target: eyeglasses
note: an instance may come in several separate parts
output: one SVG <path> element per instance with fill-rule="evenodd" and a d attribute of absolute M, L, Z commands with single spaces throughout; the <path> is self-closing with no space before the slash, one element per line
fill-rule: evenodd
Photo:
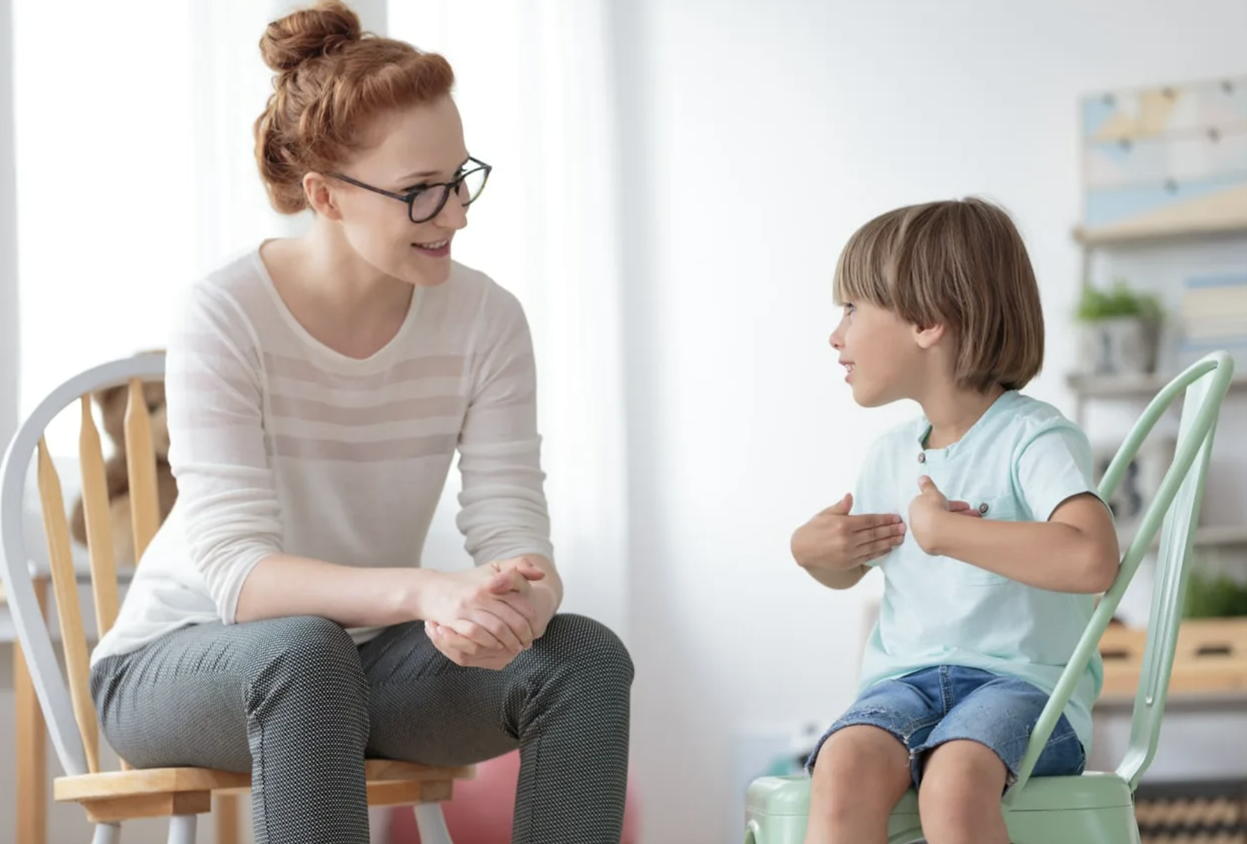
<path fill-rule="evenodd" d="M 409 218 L 413 223 L 422 223 L 433 219 L 441 212 L 453 191 L 463 207 L 467 207 L 481 195 L 493 167 L 470 156 L 456 177 L 448 182 L 422 185 L 408 193 L 398 193 L 379 188 L 338 173 L 328 173 L 330 177 L 372 192 L 403 202 L 408 206 Z"/>

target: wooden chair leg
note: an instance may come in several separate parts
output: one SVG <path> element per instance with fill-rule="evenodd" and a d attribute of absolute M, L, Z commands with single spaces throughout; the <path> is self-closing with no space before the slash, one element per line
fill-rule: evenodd
<path fill-rule="evenodd" d="M 216 827 L 216 844 L 239 844 L 240 820 L 240 795 L 232 793 L 216 794 L 216 803 L 214 809 L 214 819 Z"/>
<path fill-rule="evenodd" d="M 14 679 L 16 746 L 16 841 L 26 844 L 47 844 L 47 794 L 46 727 L 34 687 L 20 645 L 14 641 Z M 41 608 L 46 615 L 47 581 L 37 577 L 32 583 Z"/>

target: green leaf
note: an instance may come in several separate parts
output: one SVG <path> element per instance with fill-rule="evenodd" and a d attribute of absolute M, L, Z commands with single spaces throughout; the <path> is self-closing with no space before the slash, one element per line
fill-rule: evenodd
<path fill-rule="evenodd" d="M 1078 320 L 1086 322 L 1092 322 L 1122 317 L 1136 317 L 1151 321 L 1159 321 L 1162 315 L 1162 309 L 1157 295 L 1134 292 L 1123 280 L 1118 280 L 1108 289 L 1085 285 L 1076 313 Z"/>

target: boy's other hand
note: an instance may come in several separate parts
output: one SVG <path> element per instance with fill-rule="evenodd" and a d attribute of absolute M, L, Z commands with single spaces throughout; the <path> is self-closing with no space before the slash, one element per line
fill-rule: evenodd
<path fill-rule="evenodd" d="M 918 480 L 919 493 L 911 502 L 909 508 L 909 526 L 915 540 L 927 554 L 937 554 L 935 537 L 938 524 L 945 515 L 950 513 L 978 518 L 981 514 L 966 501 L 949 501 L 929 476 L 922 475 Z"/>
<path fill-rule="evenodd" d="M 794 558 L 802 567 L 832 570 L 848 570 L 883 556 L 903 542 L 906 526 L 898 514 L 868 514 L 850 515 L 853 501 L 849 493 L 838 502 L 820 512 L 795 531 L 791 539 L 791 550 Z"/>

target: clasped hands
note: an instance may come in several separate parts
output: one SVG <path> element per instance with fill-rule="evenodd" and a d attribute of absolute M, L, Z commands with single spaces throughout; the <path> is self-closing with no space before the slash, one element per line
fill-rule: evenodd
<path fill-rule="evenodd" d="M 554 600 L 548 590 L 534 589 L 534 585 L 547 578 L 546 572 L 525 555 L 479 566 L 466 571 L 448 573 L 434 586 L 425 623 L 426 632 L 436 648 L 457 665 L 497 670 L 503 668 L 541 636 L 554 613 Z"/>

